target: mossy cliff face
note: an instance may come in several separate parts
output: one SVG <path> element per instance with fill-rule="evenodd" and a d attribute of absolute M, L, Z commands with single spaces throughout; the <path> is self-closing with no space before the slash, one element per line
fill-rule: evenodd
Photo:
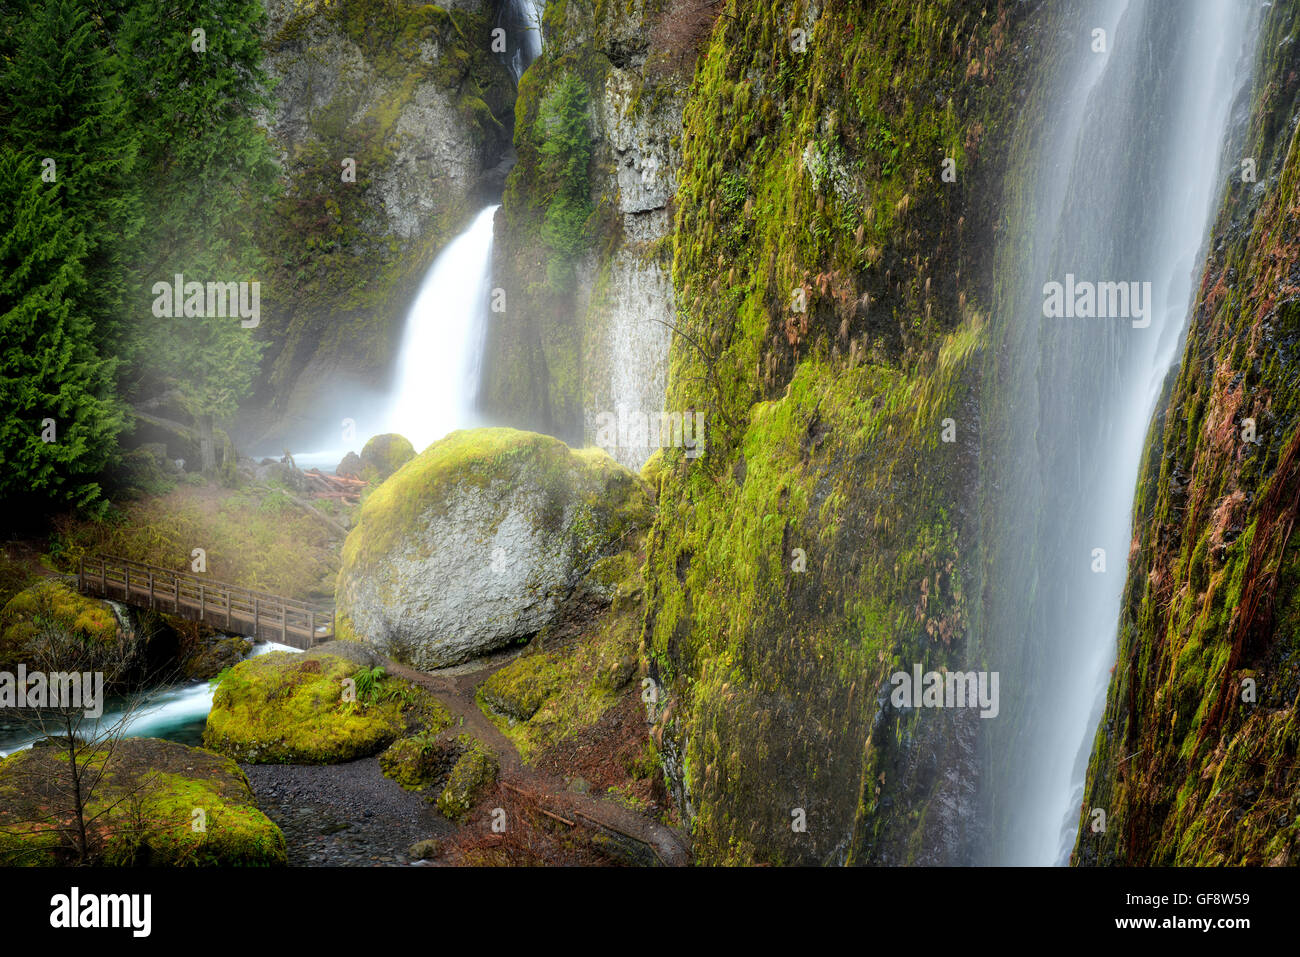
<path fill-rule="evenodd" d="M 676 191 L 684 81 L 657 49 L 664 0 L 634 0 L 628 4 L 593 0 L 566 0 L 548 4 L 544 20 L 545 49 L 520 82 L 514 140 L 518 161 L 509 179 L 497 225 L 494 277 L 505 293 L 505 309 L 490 316 L 482 399 L 488 414 L 512 424 L 557 435 L 574 444 L 593 441 L 599 414 L 617 414 L 619 406 L 657 418 L 662 406 L 673 292 L 669 278 L 669 199 Z M 637 469 L 650 452 L 641 436 L 599 443 L 620 463 Z"/>
<path fill-rule="evenodd" d="M 128 866 L 268 866 L 285 864 L 285 841 L 277 826 L 258 810 L 247 780 L 234 761 L 205 750 L 158 739 L 125 738 L 109 749 L 82 752 L 78 757 L 86 794 L 84 815 L 89 824 L 90 852 L 97 863 Z M 53 739 L 0 761 L 0 865 L 25 866 L 76 863 L 72 849 L 48 823 L 50 819 L 70 821 L 73 809 L 67 800 L 73 781 L 66 746 Z"/>
<path fill-rule="evenodd" d="M 1036 5 L 951 2 L 844 3 L 722 4 L 686 102 L 673 260 L 679 334 L 672 350 L 667 408 L 704 412 L 707 452 L 694 460 L 672 448 L 653 459 L 660 507 L 648 541 L 645 645 L 661 696 L 657 736 L 672 789 L 703 862 L 960 863 L 980 836 L 974 806 L 980 719 L 975 709 L 896 711 L 888 701 L 892 672 L 982 669 L 967 647 L 975 524 L 971 496 L 977 415 L 972 373 L 986 340 L 982 303 L 989 301 L 990 212 L 1017 87 L 1040 11 Z M 952 160 L 955 182 L 943 179 L 945 158 Z"/>
<path fill-rule="evenodd" d="M 590 567 L 648 521 L 648 501 L 640 481 L 599 450 L 572 451 L 556 438 L 508 429 L 479 429 L 453 432 L 407 463 L 364 501 L 360 522 L 345 541 L 335 604 L 348 632 L 394 657 L 425 669 L 454 664 L 531 635 L 543 628 Z"/>
<path fill-rule="evenodd" d="M 1296 712 L 1300 668 L 1300 547 L 1291 537 L 1300 486 L 1296 340 L 1300 330 L 1300 146 L 1294 132 L 1300 111 L 1299 17 L 1294 5 L 1276 4 L 1265 16 L 1247 140 L 1227 155 L 1253 158 L 1259 182 L 1244 184 L 1236 162 L 1213 233 L 1180 367 L 1166 388 L 1162 409 L 1149 434 L 1135 505 L 1135 531 L 1121 613 L 1117 661 L 1090 763 L 1073 862 L 1077 864 L 1292 865 L 1300 862 L 1300 721 Z"/>
<path fill-rule="evenodd" d="M 399 344 L 403 318 L 420 279 L 439 250 L 490 200 L 500 183 L 490 172 L 510 144 L 514 87 L 508 71 L 490 49 L 495 13 L 491 0 L 463 0 L 443 6 L 386 0 L 268 0 L 267 69 L 276 82 L 276 111 L 266 119 L 288 180 L 286 195 L 269 218 L 263 244 L 271 274 L 265 286 L 262 331 L 270 342 L 257 398 L 267 407 L 245 418 L 239 439 L 273 448 L 289 436 L 334 435 L 341 418 L 363 414 L 357 409 L 336 408 L 339 396 L 375 392 L 385 379 Z"/>

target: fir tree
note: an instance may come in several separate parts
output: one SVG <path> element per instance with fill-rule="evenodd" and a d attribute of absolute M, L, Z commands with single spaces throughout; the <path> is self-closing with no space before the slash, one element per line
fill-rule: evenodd
<path fill-rule="evenodd" d="M 92 321 L 80 308 L 87 282 L 83 264 L 88 242 L 76 223 L 65 215 L 59 184 L 43 182 L 39 162 L 6 146 L 0 148 L 0 458 L 0 497 L 17 513 L 22 503 L 52 502 L 85 508 L 100 505 L 97 477 L 113 456 L 122 422 L 121 410 L 111 391 L 114 361 L 101 357 L 94 346 Z"/>
<path fill-rule="evenodd" d="M 118 91 L 111 58 L 105 53 L 104 25 L 91 21 L 87 6 L 77 0 L 44 0 L 33 5 L 15 31 L 13 52 L 0 72 L 0 87 L 5 105 L 7 142 L 38 160 L 45 180 L 60 185 L 53 195 L 85 239 L 85 282 L 80 307 L 94 322 L 96 341 L 102 348 L 118 340 L 125 288 L 124 269 L 125 251 L 141 224 L 135 161 L 138 141 L 127 125 L 126 103 Z"/>

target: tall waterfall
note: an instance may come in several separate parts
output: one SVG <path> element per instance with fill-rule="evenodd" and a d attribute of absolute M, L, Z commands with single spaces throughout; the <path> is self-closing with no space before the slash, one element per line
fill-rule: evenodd
<path fill-rule="evenodd" d="M 388 419 L 388 429 L 406 436 L 418 452 L 456 428 L 469 424 L 478 384 L 484 338 L 489 273 L 493 235 L 493 218 L 497 205 L 482 210 L 467 229 L 444 247 L 426 276 L 409 312 Z"/>
<path fill-rule="evenodd" d="M 418 452 L 456 428 L 473 424 L 486 330 L 487 301 L 493 241 L 493 217 L 499 205 L 491 205 L 480 212 L 466 230 L 447 245 L 432 265 L 410 310 L 400 354 L 398 372 L 387 418 L 387 429 L 407 437 Z M 526 27 L 509 64 L 517 79 L 541 52 L 541 18 L 545 0 L 511 0 L 515 18 Z"/>
<path fill-rule="evenodd" d="M 1143 445 L 1165 377 L 1179 355 L 1211 213 L 1226 184 L 1232 105 L 1248 75 L 1256 27 L 1253 7 L 1234 0 L 1203 0 L 1174 4 L 1153 0 L 1095 0 L 1070 7 L 1064 55 L 1054 63 L 1056 89 L 1047 91 L 1025 191 L 1014 197 L 998 266 L 1016 279 L 995 309 L 1000 348 L 991 368 L 990 395 L 998 410 L 985 441 L 983 471 L 987 582 L 980 630 L 987 667 L 1002 672 L 1003 716 L 989 732 L 989 767 L 985 790 L 992 813 L 992 863 L 1050 864 L 1068 861 L 1080 814 L 1084 775 L 1115 654 L 1116 632 L 1130 543 L 1133 498 Z M 1051 282 L 1082 295 L 1083 284 L 1124 283 L 1131 296 L 1125 316 L 1075 319 L 1088 305 L 1058 317 L 1048 299 Z M 1107 287 L 1093 306 L 1124 308 Z"/>

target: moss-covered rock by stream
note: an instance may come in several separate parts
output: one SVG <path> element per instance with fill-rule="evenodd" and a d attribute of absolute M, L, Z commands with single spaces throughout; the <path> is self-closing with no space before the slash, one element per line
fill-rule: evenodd
<path fill-rule="evenodd" d="M 1300 77 L 1296 63 L 1300 17 L 1294 5 L 1274 4 L 1264 19 L 1247 139 L 1226 154 L 1254 158 L 1258 183 L 1229 176 L 1192 315 L 1182 365 L 1170 379 L 1149 435 L 1135 502 L 1134 535 L 1121 611 L 1118 656 L 1090 762 L 1073 862 L 1085 865 L 1295 865 L 1300 861 L 1300 719 L 1297 714 L 1300 655 L 1300 545 L 1290 537 L 1300 485 L 1300 394 L 1295 343 L 1300 335 L 1300 139 L 1295 132 L 1300 110 Z"/>
<path fill-rule="evenodd" d="M 326 648 L 302 654 L 274 652 L 245 661 L 220 676 L 204 733 L 204 746 L 250 763 L 330 764 L 376 754 L 404 734 L 438 730 L 452 723 L 451 716 L 428 692 L 394 676 L 390 676 Z"/>
<path fill-rule="evenodd" d="M 43 654 L 42 627 L 51 627 L 101 649 L 108 655 L 114 650 L 120 636 L 127 638 L 112 608 L 107 602 L 80 595 L 76 589 L 61 581 L 47 580 L 38 583 L 13 596 L 0 612 L 0 670 L 10 670 L 19 662 L 32 663 Z M 133 643 L 126 640 L 121 653 L 126 654 L 131 650 Z"/>
<path fill-rule="evenodd" d="M 130 738 L 83 751 L 77 759 L 86 794 L 83 815 L 87 822 L 91 860 L 109 865 L 158 866 L 264 866 L 285 864 L 285 841 L 278 827 L 257 809 L 247 780 L 234 761 L 211 752 L 163 740 Z M 0 761 L 0 866 L 76 864 L 77 856 L 71 830 L 75 808 L 69 803 L 72 775 L 68 750 L 62 741 L 51 739 Z"/>

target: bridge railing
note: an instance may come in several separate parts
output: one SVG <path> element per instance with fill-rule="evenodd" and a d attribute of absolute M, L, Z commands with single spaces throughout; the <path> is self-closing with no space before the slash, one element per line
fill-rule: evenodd
<path fill-rule="evenodd" d="M 169 613 L 228 631 L 237 631 L 303 648 L 332 638 L 335 632 L 333 611 L 302 601 L 152 565 L 108 556 L 83 558 L 78 567 L 78 588 L 80 592 Z"/>

